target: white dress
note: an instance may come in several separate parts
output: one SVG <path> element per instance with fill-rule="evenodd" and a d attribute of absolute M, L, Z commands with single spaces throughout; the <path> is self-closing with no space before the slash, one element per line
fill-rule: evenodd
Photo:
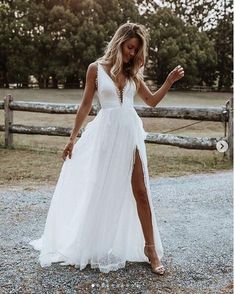
<path fill-rule="evenodd" d="M 106 72 L 102 65 L 98 62 L 97 76 L 98 96 L 101 108 L 95 118 L 87 124 L 85 130 L 74 146 L 71 159 L 67 157 L 63 164 L 52 198 L 49 209 L 43 234 L 39 239 L 30 241 L 30 245 L 40 252 L 39 260 L 41 267 L 48 267 L 54 262 L 58 262 L 62 265 L 73 265 L 81 270 L 90 264 L 91 268 L 98 268 L 102 272 L 106 273 L 125 267 L 126 261 L 137 262 L 144 262 L 149 261 L 144 254 L 144 247 L 145 241 L 137 209 L 136 201 L 132 192 L 131 179 L 135 156 L 135 151 L 138 147 L 144 173 L 144 179 L 151 211 L 156 251 L 160 260 L 163 256 L 163 250 L 151 197 L 145 143 L 146 133 L 143 128 L 143 123 L 134 108 L 134 96 L 136 92 L 135 82 L 130 78 L 123 89 L 123 101 L 120 100 L 118 90 L 110 76 Z"/>

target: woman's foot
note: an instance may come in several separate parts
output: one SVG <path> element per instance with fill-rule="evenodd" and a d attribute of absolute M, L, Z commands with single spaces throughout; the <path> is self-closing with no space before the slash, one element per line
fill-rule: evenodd
<path fill-rule="evenodd" d="M 155 250 L 155 245 L 151 245 L 145 244 L 144 251 L 145 254 L 148 258 L 151 265 L 152 271 L 153 272 L 162 275 L 164 274 L 165 270 L 158 257 Z"/>

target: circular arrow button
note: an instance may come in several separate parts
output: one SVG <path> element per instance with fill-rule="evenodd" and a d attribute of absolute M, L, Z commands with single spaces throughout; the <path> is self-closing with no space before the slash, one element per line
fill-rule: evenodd
<path fill-rule="evenodd" d="M 227 151 L 228 149 L 228 143 L 226 141 L 222 140 L 221 140 L 217 142 L 216 147 L 218 151 L 222 153 Z"/>

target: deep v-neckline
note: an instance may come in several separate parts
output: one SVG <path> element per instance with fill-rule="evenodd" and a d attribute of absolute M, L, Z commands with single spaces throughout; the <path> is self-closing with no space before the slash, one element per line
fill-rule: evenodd
<path fill-rule="evenodd" d="M 122 96 L 127 85 L 129 80 L 127 78 L 126 81 L 122 89 L 119 89 L 119 88 L 112 78 L 111 77 L 104 68 L 102 64 L 100 64 L 100 65 L 105 73 L 112 82 L 116 90 L 118 91 L 119 95 L 122 94 Z"/>

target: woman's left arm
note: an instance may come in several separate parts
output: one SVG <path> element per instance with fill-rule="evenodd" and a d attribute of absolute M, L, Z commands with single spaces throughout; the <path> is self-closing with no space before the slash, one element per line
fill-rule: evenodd
<path fill-rule="evenodd" d="M 183 68 L 179 65 L 173 69 L 168 75 L 165 81 L 161 87 L 154 93 L 151 92 L 143 80 L 142 82 L 141 80 L 138 92 L 139 96 L 143 99 L 146 104 L 152 107 L 155 107 L 163 98 L 171 87 L 173 83 L 180 79 L 184 76 L 184 72 Z"/>

